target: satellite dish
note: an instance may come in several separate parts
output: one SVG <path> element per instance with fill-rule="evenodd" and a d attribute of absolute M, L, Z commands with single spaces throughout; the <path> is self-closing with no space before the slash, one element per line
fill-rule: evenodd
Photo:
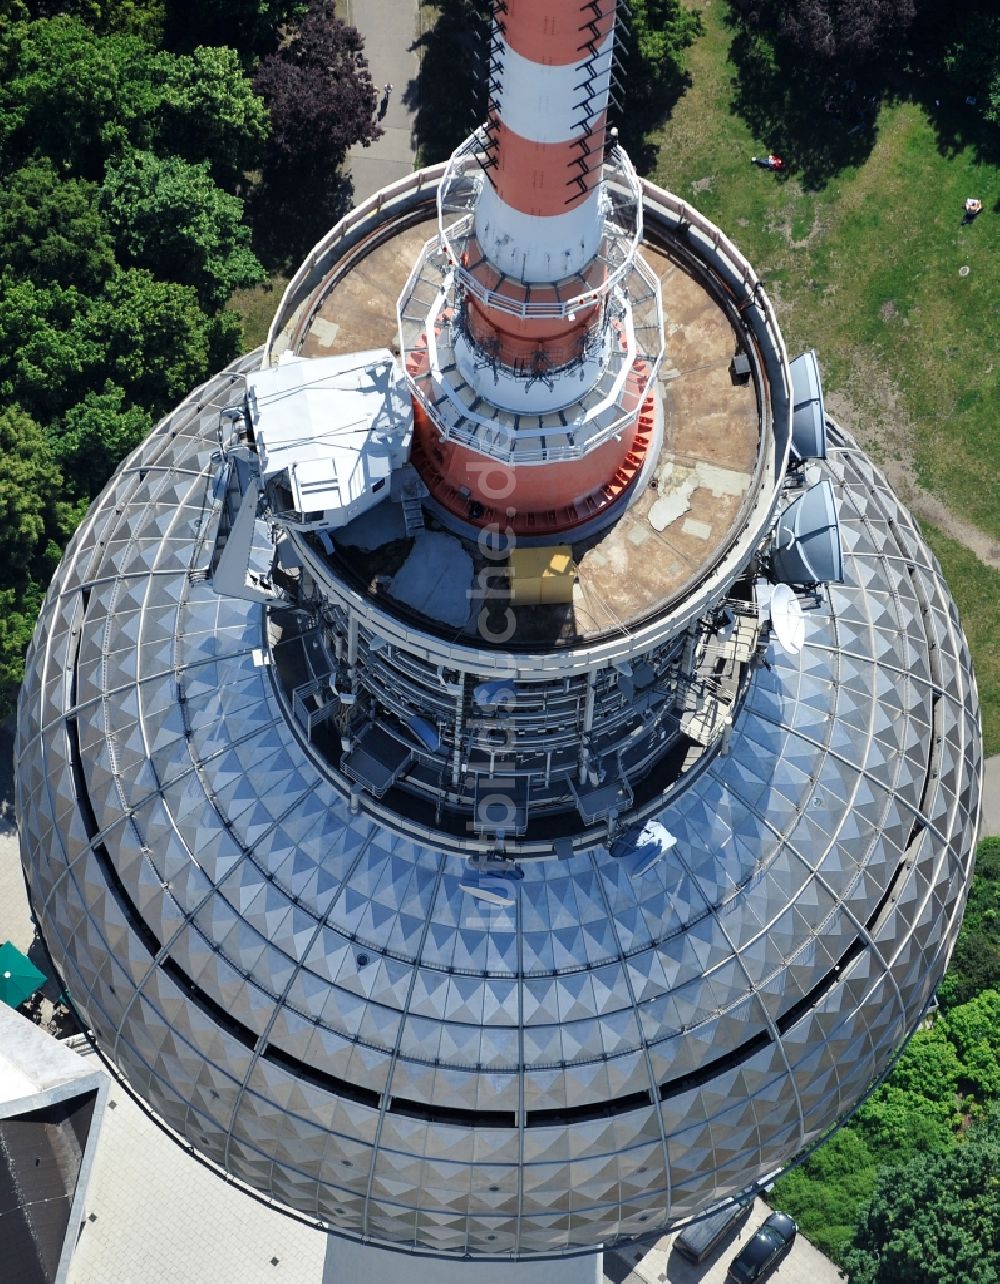
<path fill-rule="evenodd" d="M 841 583 L 844 577 L 843 559 L 835 496 L 830 480 L 823 480 L 790 504 L 779 518 L 771 546 L 772 573 L 775 580 L 787 584 Z"/>
<path fill-rule="evenodd" d="M 801 651 L 805 641 L 805 622 L 800 602 L 791 588 L 785 584 L 779 584 L 774 587 L 771 597 L 770 608 L 772 629 L 779 643 L 786 652 L 794 655 Z"/>
<path fill-rule="evenodd" d="M 799 459 L 825 459 L 827 455 L 826 420 L 822 386 L 815 350 L 809 350 L 792 361 L 790 367 L 792 386 L 793 415 L 792 424 L 792 450 Z"/>

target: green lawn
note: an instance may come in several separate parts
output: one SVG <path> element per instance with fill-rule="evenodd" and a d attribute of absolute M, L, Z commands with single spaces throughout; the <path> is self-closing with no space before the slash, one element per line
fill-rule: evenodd
<path fill-rule="evenodd" d="M 808 190 L 794 173 L 778 176 L 750 166 L 751 154 L 783 149 L 780 135 L 760 139 L 732 109 L 736 68 L 728 56 L 733 32 L 724 25 L 722 0 L 699 4 L 706 31 L 688 53 L 693 82 L 662 131 L 655 180 L 693 202 L 736 240 L 761 272 L 777 304 L 790 353 L 811 345 L 818 350 L 833 408 L 881 459 L 907 458 L 909 441 L 919 481 L 954 511 L 993 537 L 1000 537 L 1000 487 L 997 483 L 1000 430 L 1000 219 L 994 208 L 1000 198 L 1000 176 L 994 165 L 978 161 L 973 146 L 946 156 L 923 109 L 909 101 L 881 108 L 874 147 L 862 164 L 842 169 L 819 190 Z M 961 226 L 964 199 L 971 194 L 983 199 L 985 212 L 972 226 Z"/>
<path fill-rule="evenodd" d="M 228 306 L 239 314 L 242 324 L 244 351 L 250 351 L 265 341 L 271 321 L 275 315 L 288 279 L 277 274 L 261 285 L 235 291 L 228 301 Z"/>
<path fill-rule="evenodd" d="M 984 751 L 988 755 L 1000 752 L 1000 573 L 986 567 L 962 545 L 944 535 L 928 523 L 922 521 L 921 529 L 939 560 L 958 606 L 974 659 L 983 717 Z"/>
<path fill-rule="evenodd" d="M 898 464 L 962 518 L 993 538 L 1000 538 L 1000 306 L 1000 175 L 994 165 L 978 161 L 972 146 L 947 155 L 922 107 L 908 101 L 882 107 L 871 154 L 810 191 L 794 173 L 778 176 L 750 165 L 750 155 L 783 148 L 781 136 L 756 137 L 734 108 L 737 70 L 729 55 L 733 32 L 725 25 L 723 0 L 699 3 L 705 31 L 687 54 L 692 83 L 661 132 L 655 180 L 692 202 L 734 238 L 762 274 L 777 308 L 791 356 L 809 346 L 819 352 L 830 409 L 883 463 Z M 987 753 L 1000 752 L 1000 576 L 952 540 L 922 523 L 953 587 L 973 651 L 982 697 Z M 976 224 L 961 226 L 964 198 L 978 194 L 986 208 Z"/>

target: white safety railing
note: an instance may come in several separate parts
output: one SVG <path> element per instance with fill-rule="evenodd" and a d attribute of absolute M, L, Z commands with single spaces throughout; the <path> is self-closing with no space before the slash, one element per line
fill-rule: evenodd
<path fill-rule="evenodd" d="M 656 378 L 663 356 L 662 325 L 634 326 L 627 298 L 623 298 L 623 329 L 628 342 L 624 351 L 613 349 L 596 387 L 587 389 L 580 401 L 565 408 L 570 422 L 561 422 L 550 413 L 542 414 L 492 407 L 490 416 L 474 412 L 461 403 L 457 389 L 450 389 L 434 377 L 441 367 L 454 365 L 450 325 L 441 326 L 441 334 L 435 335 L 430 312 L 422 330 L 412 317 L 401 328 L 404 361 L 413 348 L 427 346 L 429 369 L 406 375 L 410 390 L 445 440 L 457 441 L 503 463 L 532 464 L 575 461 L 624 432 L 634 423 L 647 393 Z M 653 299 L 658 323 L 662 317 L 657 276 L 640 257 L 632 265 L 631 284 L 624 294 Z M 401 314 L 420 278 L 419 263 L 400 299 Z M 655 331 L 655 346 L 642 343 L 642 330 Z M 572 439 L 572 444 L 554 444 L 559 437 Z"/>
<path fill-rule="evenodd" d="M 262 365 L 272 365 L 278 338 L 292 319 L 295 312 L 319 283 L 317 276 L 340 255 L 336 253 L 357 232 L 368 232 L 385 221 L 382 215 L 398 206 L 401 212 L 415 203 L 415 199 L 425 192 L 429 200 L 434 194 L 447 166 L 442 164 L 417 171 L 384 188 L 345 215 L 312 249 L 287 286 L 270 327 L 264 349 Z"/>
<path fill-rule="evenodd" d="M 488 307 L 521 318 L 571 318 L 578 311 L 594 305 L 620 285 L 635 259 L 642 237 L 642 197 L 639 179 L 625 151 L 619 145 L 609 150 L 604 164 L 604 239 L 596 260 L 603 268 L 603 279 L 567 298 L 539 301 L 530 299 L 530 283 L 518 282 L 527 294 L 523 300 L 487 286 L 467 265 L 469 245 L 474 236 L 474 212 L 485 178 L 484 167 L 488 162 L 485 131 L 481 128 L 455 151 L 446 166 L 437 195 L 440 240 L 455 272 L 461 289 Z"/>

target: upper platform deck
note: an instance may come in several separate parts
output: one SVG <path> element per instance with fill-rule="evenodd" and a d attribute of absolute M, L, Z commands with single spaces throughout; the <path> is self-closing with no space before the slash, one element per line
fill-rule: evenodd
<path fill-rule="evenodd" d="M 640 478 L 611 523 L 597 532 L 568 533 L 561 541 L 572 544 L 577 573 L 571 605 L 514 606 L 517 642 L 542 646 L 563 646 L 631 628 L 657 614 L 705 577 L 733 543 L 765 479 L 764 453 L 774 448 L 763 428 L 762 391 L 756 379 L 732 376 L 733 356 L 746 350 L 751 337 L 736 306 L 682 246 L 651 232 L 643 246 L 643 256 L 662 284 L 667 353 L 658 380 L 663 434 Z M 305 357 L 322 357 L 396 344 L 396 301 L 424 245 L 436 230 L 431 207 L 425 216 L 376 243 L 347 267 L 336 261 L 314 288 L 308 305 L 288 335 L 288 348 Z M 478 603 L 463 624 L 452 609 L 441 619 L 428 593 L 423 607 L 402 587 L 413 575 L 397 575 L 413 551 L 413 539 L 387 525 L 385 541 L 374 546 L 368 531 L 359 548 L 338 540 L 334 566 L 390 610 L 395 605 L 473 643 L 482 635 Z M 505 613 L 509 607 L 497 561 L 484 558 L 471 529 L 464 532 L 429 511 L 428 520 L 462 543 L 469 589 L 483 570 L 491 570 L 489 611 Z M 456 559 L 444 558 L 453 596 L 463 587 L 455 582 Z M 401 599 L 394 601 L 394 585 L 400 586 Z"/>

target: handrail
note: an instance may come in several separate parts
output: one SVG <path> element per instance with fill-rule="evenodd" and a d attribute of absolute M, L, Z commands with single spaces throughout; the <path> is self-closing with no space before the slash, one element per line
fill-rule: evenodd
<path fill-rule="evenodd" d="M 592 306 L 611 293 L 628 272 L 638 252 L 643 233 L 642 196 L 639 179 L 625 150 L 617 145 L 608 152 L 604 163 L 605 221 L 605 240 L 622 247 L 618 255 L 604 254 L 609 264 L 617 257 L 618 263 L 599 284 L 588 287 L 567 299 L 545 303 L 519 302 L 484 285 L 462 263 L 465 242 L 453 236 L 456 228 L 461 228 L 460 234 L 473 232 L 473 211 L 484 181 L 485 131 L 483 127 L 468 138 L 449 158 L 437 194 L 439 239 L 454 269 L 461 289 L 474 296 L 484 305 L 520 318 L 568 318 L 577 311 Z M 448 213 L 461 215 L 455 222 L 447 223 Z M 613 213 L 626 216 L 615 222 L 608 216 Z M 510 278 L 516 284 L 527 286 L 531 284 Z M 626 224 L 630 210 L 632 227 Z"/>
<path fill-rule="evenodd" d="M 792 395 L 787 365 L 787 353 L 772 304 L 761 280 L 748 260 L 725 233 L 690 204 L 665 189 L 659 188 L 645 179 L 639 179 L 643 194 L 651 204 L 666 209 L 677 217 L 681 225 L 693 227 L 707 239 L 719 254 L 729 260 L 734 276 L 740 279 L 750 299 L 760 312 L 772 342 L 783 359 L 781 363 L 782 388 L 787 396 Z"/>
<path fill-rule="evenodd" d="M 433 193 L 446 167 L 444 163 L 414 172 L 383 188 L 346 214 L 312 249 L 286 287 L 270 327 L 263 351 L 262 366 L 270 365 L 277 340 L 297 307 L 304 299 L 302 291 L 323 259 L 352 233 L 368 222 L 371 218 L 406 197 L 427 189 Z"/>
<path fill-rule="evenodd" d="M 636 645 L 655 645 L 665 634 L 677 632 L 700 613 L 716 593 L 724 588 L 766 532 L 779 498 L 777 483 L 787 460 L 790 435 L 790 385 L 786 351 L 770 299 L 752 267 L 728 237 L 683 200 L 640 179 L 647 218 L 673 237 L 676 250 L 706 271 L 747 343 L 762 398 L 761 429 L 771 448 L 759 451 L 754 477 L 725 546 L 710 564 L 699 569 L 652 617 L 632 623 Z M 439 165 L 406 177 L 380 192 L 343 218 L 315 247 L 287 287 L 268 336 L 264 361 L 272 362 L 275 343 L 315 283 L 315 271 L 355 230 L 392 223 L 395 209 L 402 213 L 414 208 L 420 193 L 434 194 L 447 166 Z M 623 640 L 603 637 L 582 645 L 578 653 L 531 653 L 525 648 L 498 649 L 492 656 L 499 667 L 516 661 L 542 672 L 582 669 L 619 654 Z M 392 615 L 341 582 L 337 584 L 332 597 L 392 637 L 396 632 L 413 644 L 413 626 L 392 621 Z M 467 650 L 457 637 L 441 651 L 442 639 L 433 634 L 423 636 L 418 648 L 433 657 Z M 764 472 L 770 473 L 771 485 L 761 485 Z M 320 572 L 320 580 L 337 578 Z"/>
<path fill-rule="evenodd" d="M 613 398 L 620 407 L 629 368 L 635 372 L 635 383 L 632 390 L 636 404 L 617 413 L 604 411 L 600 415 L 601 422 L 592 426 L 585 420 L 579 423 L 572 422 L 563 426 L 549 425 L 530 426 L 523 421 L 534 417 L 520 411 L 521 424 L 514 430 L 515 411 L 499 411 L 494 419 L 462 409 L 449 397 L 449 402 L 458 418 L 454 423 L 444 419 L 441 412 L 419 384 L 430 372 L 421 375 L 405 374 L 409 388 L 444 438 L 462 442 L 501 462 L 511 462 L 515 457 L 520 464 L 573 461 L 610 440 L 634 420 L 649 388 L 655 380 L 663 357 L 662 339 L 657 351 L 646 350 L 630 325 L 630 351 L 621 355 L 616 381 L 623 385 Z M 533 438 L 571 434 L 582 435 L 573 446 L 526 446 Z M 657 278 L 640 256 L 632 265 L 634 271 L 651 290 L 658 286 Z M 481 427 L 498 436 L 496 440 L 488 441 L 479 436 Z M 432 330 L 427 330 L 428 348 L 432 345 Z M 408 297 L 406 290 L 399 298 Z"/>

